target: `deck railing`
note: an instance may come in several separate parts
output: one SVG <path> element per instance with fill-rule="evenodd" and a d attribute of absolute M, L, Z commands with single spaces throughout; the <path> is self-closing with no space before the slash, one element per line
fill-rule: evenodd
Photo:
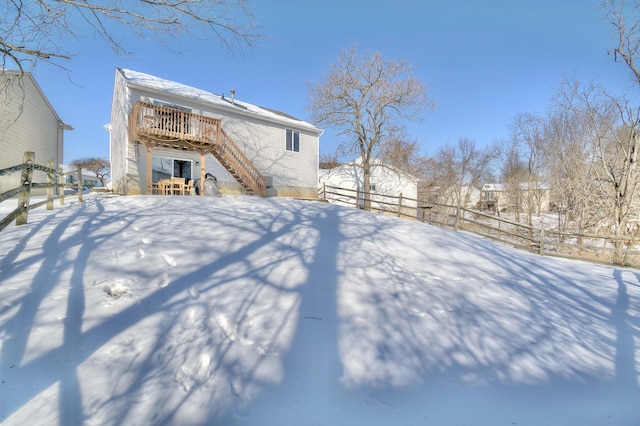
<path fill-rule="evenodd" d="M 188 112 L 175 108 L 150 104 L 151 103 L 137 102 L 134 106 L 131 116 L 131 123 L 134 134 L 142 134 L 153 137 L 187 140 L 201 144 L 215 144 L 217 141 L 217 133 L 220 127 L 220 120 Z"/>
<path fill-rule="evenodd" d="M 136 102 L 130 115 L 130 128 L 137 139 L 143 136 L 161 145 L 179 147 L 183 149 L 201 150 L 212 154 L 248 193 L 254 193 L 262 197 L 266 197 L 266 180 L 252 162 L 248 159 L 244 153 L 221 128 L 221 120 L 187 112 L 176 108 L 155 105 L 143 102 Z"/>

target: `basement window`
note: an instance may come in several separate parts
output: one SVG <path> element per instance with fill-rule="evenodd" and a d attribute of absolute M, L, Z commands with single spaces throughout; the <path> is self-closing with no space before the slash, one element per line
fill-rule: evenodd
<path fill-rule="evenodd" d="M 296 152 L 300 152 L 300 144 L 299 142 L 300 138 L 299 133 L 300 132 L 288 129 L 286 131 L 286 150 L 289 151 Z"/>

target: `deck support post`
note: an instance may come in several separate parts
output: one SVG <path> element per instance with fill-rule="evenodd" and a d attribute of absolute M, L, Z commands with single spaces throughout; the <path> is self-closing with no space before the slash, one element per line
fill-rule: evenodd
<path fill-rule="evenodd" d="M 205 153 L 202 149 L 200 152 L 200 180 L 199 191 L 199 195 L 202 196 L 204 195 L 204 183 L 206 175 L 206 160 Z"/>
<path fill-rule="evenodd" d="M 145 143 L 146 147 L 146 195 L 151 195 L 153 186 L 152 177 L 152 145 L 149 141 Z"/>

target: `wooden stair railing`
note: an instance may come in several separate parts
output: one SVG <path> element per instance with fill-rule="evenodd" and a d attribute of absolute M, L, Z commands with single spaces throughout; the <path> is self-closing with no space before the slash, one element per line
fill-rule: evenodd
<path fill-rule="evenodd" d="M 211 152 L 214 156 L 242 187 L 248 193 L 266 197 L 266 180 L 254 165 L 223 130 L 220 129 L 218 141 Z"/>
<path fill-rule="evenodd" d="M 211 153 L 235 179 L 247 193 L 266 197 L 266 180 L 254 165 L 233 141 L 221 128 L 219 120 L 179 110 L 171 107 L 155 105 L 143 102 L 136 102 L 129 116 L 129 127 L 136 139 L 142 137 L 160 146 L 191 150 L 200 150 Z"/>

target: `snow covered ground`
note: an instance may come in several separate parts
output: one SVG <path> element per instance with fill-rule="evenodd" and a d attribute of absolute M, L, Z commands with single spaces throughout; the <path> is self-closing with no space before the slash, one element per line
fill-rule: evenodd
<path fill-rule="evenodd" d="M 91 193 L 82 205 L 67 198 L 67 206 L 31 211 L 27 226 L 11 225 L 0 233 L 0 421 L 7 425 L 42 424 L 87 425 L 484 425 L 640 425 L 640 271 L 531 255 L 469 235 L 414 222 L 321 203 L 250 197 L 118 197 Z"/>

